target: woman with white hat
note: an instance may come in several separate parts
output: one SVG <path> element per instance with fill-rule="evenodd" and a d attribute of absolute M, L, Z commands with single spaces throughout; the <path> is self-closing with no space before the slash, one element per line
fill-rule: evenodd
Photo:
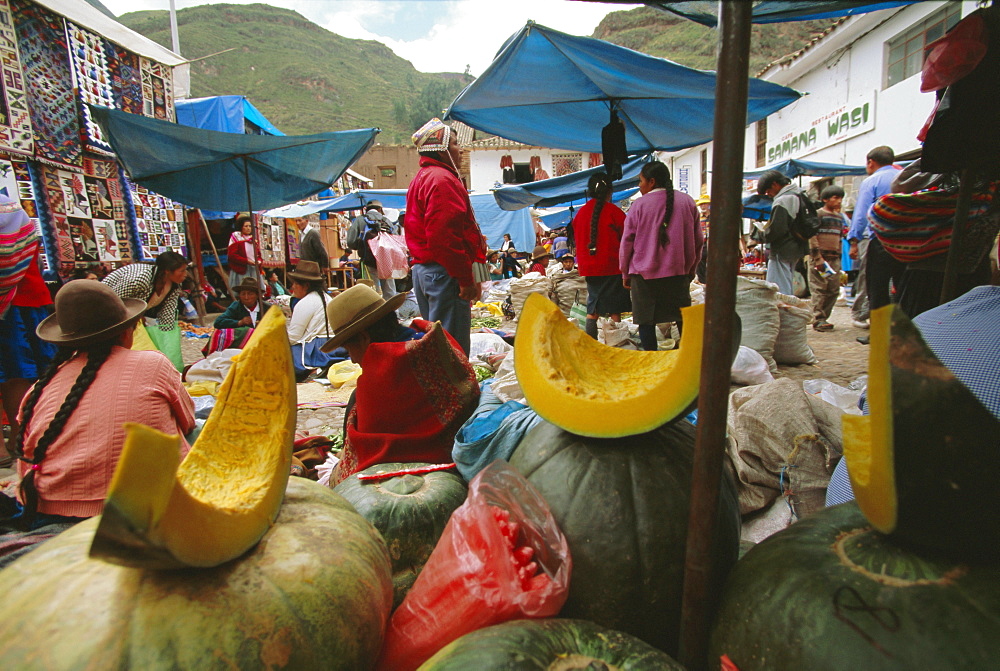
<path fill-rule="evenodd" d="M 55 297 L 55 313 L 37 325 L 38 337 L 59 347 L 53 362 L 29 392 L 20 409 L 21 430 L 15 441 L 21 478 L 19 523 L 25 529 L 54 520 L 92 517 L 99 514 L 125 439 L 124 422 L 137 422 L 169 434 L 188 434 L 195 426 L 192 401 L 170 361 L 159 352 L 131 350 L 134 326 L 147 307 L 141 299 L 121 298 L 105 284 L 92 280 L 79 280 L 65 284 Z"/>

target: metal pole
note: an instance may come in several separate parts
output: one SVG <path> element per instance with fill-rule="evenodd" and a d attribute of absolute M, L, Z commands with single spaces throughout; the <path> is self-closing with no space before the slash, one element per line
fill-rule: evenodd
<path fill-rule="evenodd" d="M 699 400 L 699 415 L 693 469 L 683 591 L 679 661 L 691 671 L 706 669 L 709 632 L 715 603 L 712 591 L 713 543 L 726 434 L 726 420 L 731 371 L 731 335 L 735 326 L 735 300 L 741 214 L 742 169 L 748 96 L 748 70 L 752 3 L 720 2 L 720 49 L 718 58 L 710 221 L 711 241 L 707 262 L 706 306 Z"/>
<path fill-rule="evenodd" d="M 956 298 L 959 267 L 958 259 L 964 240 L 973 188 L 973 171 L 965 167 L 961 172 L 959 189 L 952 235 L 947 255 L 940 299 L 941 305 Z"/>
<path fill-rule="evenodd" d="M 171 35 L 172 45 L 172 50 L 175 54 L 180 55 L 179 37 L 176 14 L 175 0 L 170 0 L 169 5 L 169 15 Z"/>

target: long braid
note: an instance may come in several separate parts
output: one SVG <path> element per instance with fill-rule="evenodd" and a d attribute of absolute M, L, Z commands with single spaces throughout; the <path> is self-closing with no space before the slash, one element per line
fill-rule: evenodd
<path fill-rule="evenodd" d="M 591 178 L 588 191 L 589 190 L 593 198 L 597 201 L 593 210 L 590 225 L 590 234 L 589 251 L 590 255 L 596 255 L 598 235 L 598 227 L 600 216 L 609 195 L 611 186 L 605 174 L 598 174 Z"/>
<path fill-rule="evenodd" d="M 23 451 L 23 433 L 41 393 L 41 379 L 36 387 L 38 393 L 33 392 L 25 406 L 24 421 L 16 443 L 16 447 L 19 458 L 32 466 L 25 475 L 20 484 L 20 492 L 24 507 L 22 522 L 23 529 L 30 528 L 38 509 L 39 495 L 34 482 L 36 470 L 45 458 L 48 447 L 57 439 L 85 393 L 96 377 L 97 373 L 110 354 L 112 347 L 116 344 L 116 340 L 105 340 L 83 350 L 87 352 L 87 361 L 57 412 L 34 448 L 32 457 L 28 458 Z M 68 354 L 63 361 L 67 360 L 75 354 L 76 350 L 68 350 Z M 47 369 L 47 383 L 52 377 Z"/>
<path fill-rule="evenodd" d="M 661 246 L 666 246 L 669 242 L 668 228 L 671 220 L 674 206 L 674 199 L 675 195 L 672 180 L 667 172 L 664 186 L 666 190 L 666 203 L 663 221 L 659 234 L 659 241 Z"/>

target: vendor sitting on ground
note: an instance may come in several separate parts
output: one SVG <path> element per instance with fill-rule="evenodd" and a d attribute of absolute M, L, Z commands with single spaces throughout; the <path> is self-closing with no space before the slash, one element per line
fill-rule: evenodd
<path fill-rule="evenodd" d="M 569 250 L 565 249 L 555 253 L 556 258 L 561 264 L 561 272 L 568 273 L 575 269 L 575 259 L 572 253 Z"/>
<path fill-rule="evenodd" d="M 549 262 L 552 258 L 552 254 L 542 246 L 536 246 L 531 254 L 532 263 L 528 269 L 528 273 L 537 272 L 545 276 Z"/>
<path fill-rule="evenodd" d="M 217 317 L 213 323 L 215 330 L 202 351 L 205 356 L 226 349 L 242 349 L 249 341 L 255 327 L 263 317 L 267 307 L 260 299 L 261 290 L 257 281 L 251 277 L 246 277 L 240 284 L 232 289 L 239 299 L 232 302 L 224 312 Z"/>
<path fill-rule="evenodd" d="M 394 311 L 406 298 L 400 293 L 385 302 L 370 286 L 356 285 L 334 298 L 327 307 L 329 324 L 335 335 L 322 347 L 325 352 L 344 346 L 353 362 L 362 366 L 363 370 L 345 412 L 344 450 L 331 478 L 332 486 L 354 473 L 379 463 L 404 462 L 450 463 L 455 434 L 478 405 L 479 390 L 475 373 L 457 342 L 438 324 L 415 319 L 409 328 L 401 326 Z"/>
<path fill-rule="evenodd" d="M 168 434 L 187 434 L 195 427 L 193 403 L 171 362 L 161 352 L 132 350 L 134 326 L 148 306 L 142 299 L 120 298 L 109 286 L 93 280 L 79 280 L 65 284 L 55 296 L 55 312 L 39 324 L 36 330 L 38 337 L 59 347 L 58 353 L 22 403 L 19 418 L 22 429 L 15 442 L 21 479 L 16 522 L 23 529 L 76 521 L 100 514 L 125 438 L 124 422 L 138 422 Z"/>

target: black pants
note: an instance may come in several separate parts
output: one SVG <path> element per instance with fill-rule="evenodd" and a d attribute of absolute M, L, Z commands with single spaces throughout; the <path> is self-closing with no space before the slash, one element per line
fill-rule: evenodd
<path fill-rule="evenodd" d="M 873 235 L 870 240 L 867 251 L 866 268 L 866 279 L 870 310 L 874 310 L 891 303 L 890 280 L 898 292 L 902 290 L 903 276 L 905 269 L 905 264 L 897 260 L 885 251 L 880 241 Z"/>

